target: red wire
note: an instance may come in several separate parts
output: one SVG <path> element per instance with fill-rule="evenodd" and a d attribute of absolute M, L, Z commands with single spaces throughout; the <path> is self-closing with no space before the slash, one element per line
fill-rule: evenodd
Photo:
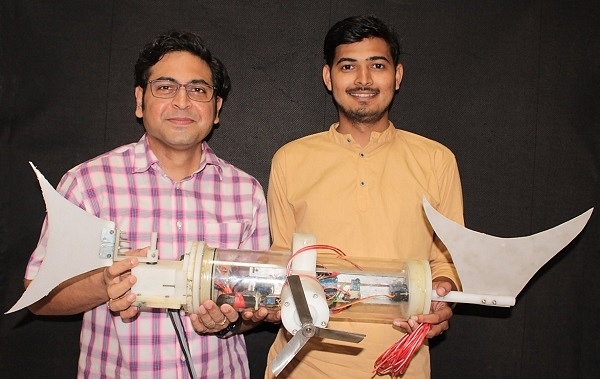
<path fill-rule="evenodd" d="M 346 254 L 340 249 L 336 247 L 329 245 L 320 244 L 311 245 L 305 246 L 299 249 L 291 256 L 286 269 L 288 275 L 290 274 L 291 268 L 291 263 L 294 258 L 298 255 L 308 250 L 317 249 L 323 249 L 330 250 L 334 252 L 338 255 L 338 259 L 339 258 L 347 261 L 358 269 L 362 271 L 363 269 L 359 266 L 348 259 Z"/>
<path fill-rule="evenodd" d="M 217 286 L 221 291 L 222 292 L 226 294 L 230 294 L 234 292 L 232 290 L 229 286 L 224 283 L 219 281 L 215 281 L 215 286 Z"/>
<path fill-rule="evenodd" d="M 431 323 L 422 323 L 413 332 L 404 335 L 401 339 L 385 351 L 376 361 L 374 365 L 374 373 L 381 375 L 392 374 L 393 378 L 404 374 L 412 358 L 423 342 L 431 327 Z"/>

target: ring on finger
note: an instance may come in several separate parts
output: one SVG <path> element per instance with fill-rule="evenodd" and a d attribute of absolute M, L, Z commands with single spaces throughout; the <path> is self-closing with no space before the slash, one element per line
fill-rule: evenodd
<path fill-rule="evenodd" d="M 222 326 L 226 324 L 228 320 L 226 317 L 220 322 L 216 323 L 216 325 Z"/>

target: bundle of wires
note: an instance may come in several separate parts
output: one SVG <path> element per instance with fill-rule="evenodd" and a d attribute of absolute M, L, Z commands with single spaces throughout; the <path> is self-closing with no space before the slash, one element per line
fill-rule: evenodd
<path fill-rule="evenodd" d="M 374 365 L 374 373 L 381 375 L 391 374 L 393 377 L 397 377 L 405 373 L 412 358 L 423 342 L 431 327 L 431 323 L 421 323 L 418 327 L 409 334 L 405 334 L 401 339 L 389 348 L 377 359 Z"/>
<path fill-rule="evenodd" d="M 361 267 L 349 260 L 345 252 L 338 248 L 330 245 L 317 244 L 315 245 L 311 245 L 305 246 L 299 249 L 293 254 L 288 262 L 286 269 L 288 277 L 291 273 L 291 268 L 292 260 L 297 256 L 302 253 L 309 250 L 316 249 L 320 249 L 329 250 L 335 252 L 339 258 L 347 261 L 351 264 L 358 269 L 362 271 L 363 270 Z"/>

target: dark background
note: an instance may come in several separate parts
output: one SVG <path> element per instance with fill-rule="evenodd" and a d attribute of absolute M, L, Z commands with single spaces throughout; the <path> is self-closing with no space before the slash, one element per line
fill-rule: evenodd
<path fill-rule="evenodd" d="M 324 130 L 336 119 L 335 109 L 321 82 L 323 36 L 334 22 L 351 15 L 374 13 L 395 27 L 402 37 L 405 78 L 390 115 L 396 126 L 440 141 L 456 153 L 463 181 L 466 225 L 472 229 L 506 238 L 527 235 L 550 228 L 599 204 L 598 180 L 600 152 L 600 3 L 596 0 L 568 1 L 517 0 L 495 1 L 333 1 L 163 1 L 31 1 L 7 0 L 0 4 L 0 306 L 3 313 L 21 296 L 24 269 L 38 237 L 45 210 L 39 186 L 27 162 L 32 160 L 54 186 L 67 169 L 110 149 L 139 139 L 143 131 L 134 119 L 133 66 L 140 48 L 157 34 L 177 27 L 199 32 L 229 69 L 234 88 L 223 110 L 220 125 L 209 142 L 219 155 L 257 177 L 266 189 L 271 156 L 283 143 L 307 134 Z M 597 325 L 600 291 L 596 273 L 600 260 L 599 221 L 597 211 L 582 234 L 533 278 L 510 309 L 457 305 L 450 330 L 432 343 L 432 369 L 434 378 L 593 378 L 600 367 L 600 333 Z M 80 318 L 36 318 L 24 310 L 0 317 L 0 370 L 2 377 L 67 378 L 76 375 Z M 248 336 L 253 373 L 262 378 L 264 354 L 274 335 L 267 330 Z"/>

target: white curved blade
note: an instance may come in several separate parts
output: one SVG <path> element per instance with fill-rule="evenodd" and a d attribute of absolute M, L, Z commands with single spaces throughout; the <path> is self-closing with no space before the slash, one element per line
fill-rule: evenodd
<path fill-rule="evenodd" d="M 310 338 L 305 336 L 302 331 L 298 331 L 290 340 L 284 347 L 279 354 L 271 363 L 271 370 L 275 376 L 279 375 L 281 372 L 289 363 L 306 343 Z"/>
<path fill-rule="evenodd" d="M 465 293 L 512 296 L 516 297 L 527 283 L 540 268 L 574 239 L 582 230 L 591 216 L 593 208 L 574 218 L 562 224 L 555 227 L 530 236 L 513 238 L 503 238 L 491 236 L 468 229 L 457 223 L 448 219 L 435 210 L 423 196 L 423 206 L 430 222 L 435 232 L 448 249 L 452 257 Z"/>
<path fill-rule="evenodd" d="M 58 285 L 68 279 L 104 266 L 111 266 L 113 258 L 101 259 L 99 255 L 101 242 L 101 234 L 103 229 L 115 229 L 114 222 L 100 219 L 86 212 L 60 195 L 37 169 L 30 163 L 40 183 L 47 210 L 48 240 L 45 257 L 38 273 L 16 304 L 6 313 L 10 313 L 31 305 L 45 296 Z"/>

